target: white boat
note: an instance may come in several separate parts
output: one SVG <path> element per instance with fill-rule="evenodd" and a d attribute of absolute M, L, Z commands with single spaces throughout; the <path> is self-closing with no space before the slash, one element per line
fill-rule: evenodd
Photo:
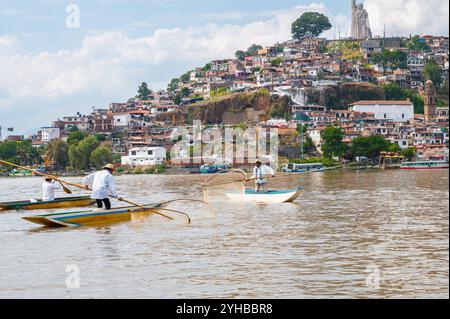
<path fill-rule="evenodd" d="M 303 188 L 296 188 L 298 189 L 284 190 L 270 190 L 267 192 L 256 192 L 255 190 L 247 189 L 243 192 L 242 191 L 229 193 L 226 193 L 227 197 L 233 201 L 255 202 L 260 203 L 285 203 L 292 202 L 298 198 L 303 190 Z"/>

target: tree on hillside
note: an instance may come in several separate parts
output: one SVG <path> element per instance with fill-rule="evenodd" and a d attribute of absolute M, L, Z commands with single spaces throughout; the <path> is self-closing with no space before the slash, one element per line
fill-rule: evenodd
<path fill-rule="evenodd" d="M 320 13 L 314 12 L 306 12 L 292 24 L 292 35 L 294 39 L 299 39 L 314 38 L 318 36 L 323 33 L 323 32 L 332 28 L 332 26 L 328 18 L 324 15 Z"/>
<path fill-rule="evenodd" d="M 264 48 L 260 45 L 254 44 L 252 45 L 248 48 L 246 53 L 248 57 L 249 56 L 256 56 L 258 53 L 258 51 L 263 49 Z"/>
<path fill-rule="evenodd" d="M 181 81 L 187 83 L 185 82 L 189 82 L 191 78 L 191 73 L 190 71 L 186 73 L 182 75 L 181 75 L 180 79 Z"/>
<path fill-rule="evenodd" d="M 347 148 L 346 144 L 343 141 L 344 134 L 342 129 L 340 127 L 336 127 L 330 126 L 321 131 L 321 135 L 324 142 L 322 145 L 322 149 L 324 156 L 330 159 L 334 157 L 341 157 L 345 152 Z"/>
<path fill-rule="evenodd" d="M 169 92 L 173 92 L 178 89 L 179 84 L 180 80 L 176 78 L 174 79 L 172 79 L 168 86 L 168 90 Z"/>
<path fill-rule="evenodd" d="M 419 51 L 426 52 L 430 51 L 430 47 L 422 40 L 420 38 L 418 35 L 416 35 L 413 37 L 407 42 L 406 47 L 411 50 L 415 51 Z"/>
<path fill-rule="evenodd" d="M 440 87 L 442 83 L 441 70 L 439 66 L 436 62 L 435 60 L 431 60 L 426 63 L 424 68 L 423 71 L 423 75 L 426 81 L 427 80 L 432 80 L 436 87 Z"/>
<path fill-rule="evenodd" d="M 142 101 L 146 101 L 149 100 L 151 93 L 152 95 L 152 90 L 149 89 L 147 84 L 148 83 L 144 82 L 139 86 L 138 91 L 138 93 L 137 98 Z"/>
<path fill-rule="evenodd" d="M 247 52 L 240 50 L 239 50 L 235 52 L 235 56 L 237 60 L 238 58 L 238 60 L 243 61 L 247 55 Z"/>

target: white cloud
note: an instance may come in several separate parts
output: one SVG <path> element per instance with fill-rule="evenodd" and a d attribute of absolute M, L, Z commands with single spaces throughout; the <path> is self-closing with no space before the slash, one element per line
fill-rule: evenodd
<path fill-rule="evenodd" d="M 313 3 L 307 6 L 298 6 L 291 9 L 256 13 L 260 20 L 242 25 L 228 24 L 224 25 L 210 24 L 199 27 L 160 29 L 153 32 L 150 36 L 132 39 L 124 32 L 97 32 L 85 37 L 77 49 L 33 54 L 25 50 L 17 37 L 9 35 L 0 36 L 0 120 L 14 120 L 11 116 L 18 105 L 29 110 L 37 109 L 57 115 L 74 113 L 74 107 L 78 107 L 77 111 L 88 111 L 93 104 L 103 108 L 111 101 L 122 101 L 133 94 L 141 81 L 146 81 L 154 88 L 163 88 L 170 79 L 196 66 L 200 66 L 213 59 L 232 57 L 235 50 L 246 48 L 254 43 L 267 45 L 290 39 L 291 23 L 305 11 L 317 11 L 327 14 L 335 28 L 324 35 L 330 37 L 336 36 L 339 25 L 342 37 L 349 33 L 350 21 L 348 16 L 333 16 L 322 3 Z M 448 14 L 448 1 L 393 0 L 366 0 L 366 6 L 371 16 L 371 22 L 377 34 L 382 27 L 381 18 L 386 19 L 389 28 L 397 28 L 403 33 L 442 33 L 446 25 L 448 30 L 448 19 L 441 16 Z M 31 114 L 28 119 L 21 120 L 19 125 L 33 122 L 32 126 L 47 125 L 52 118 Z M 428 8 L 426 3 L 434 3 L 433 8 Z M 375 12 L 384 12 L 378 18 Z M 241 15 L 236 13 L 226 16 Z"/>
<path fill-rule="evenodd" d="M 407 36 L 410 34 L 421 34 L 448 35 L 449 23 L 448 17 L 449 15 L 449 0 L 365 0 L 365 6 L 369 14 L 371 26 L 375 35 L 383 35 L 384 24 L 386 24 L 386 32 L 387 36 L 397 35 L 397 31 L 401 35 Z"/>

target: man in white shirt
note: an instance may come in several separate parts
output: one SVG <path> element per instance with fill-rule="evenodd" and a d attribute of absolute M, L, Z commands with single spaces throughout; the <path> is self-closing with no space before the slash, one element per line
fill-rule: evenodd
<path fill-rule="evenodd" d="M 55 181 L 50 178 L 47 177 L 42 185 L 42 193 L 43 193 L 42 197 L 42 201 L 46 202 L 49 201 L 54 201 L 55 197 L 55 190 L 60 189 L 60 185 L 56 184 Z"/>
<path fill-rule="evenodd" d="M 268 183 L 266 178 L 264 177 L 270 176 L 274 177 L 275 176 L 275 172 L 274 171 L 270 166 L 265 165 L 264 166 L 260 160 L 256 160 L 256 165 L 253 170 L 253 175 L 250 179 L 255 179 L 255 191 L 257 192 L 261 192 L 261 190 L 265 192 L 267 192 L 267 187 Z"/>
<path fill-rule="evenodd" d="M 91 198 L 96 200 L 98 208 L 103 208 L 104 203 L 106 210 L 111 209 L 111 203 L 109 199 L 109 196 L 116 198 L 122 202 L 122 198 L 117 195 L 114 182 L 113 175 L 115 168 L 113 164 L 109 164 L 105 166 L 103 171 L 99 171 L 93 174 L 89 175 L 84 178 L 84 184 L 88 190 L 90 186 L 92 190 Z"/>

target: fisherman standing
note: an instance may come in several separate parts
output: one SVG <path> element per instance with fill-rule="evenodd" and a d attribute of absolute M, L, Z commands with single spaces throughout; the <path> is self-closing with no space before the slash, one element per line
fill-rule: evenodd
<path fill-rule="evenodd" d="M 261 192 L 261 190 L 265 192 L 267 192 L 268 181 L 267 181 L 266 177 L 269 176 L 275 177 L 275 173 L 274 171 L 270 166 L 262 164 L 263 163 L 259 160 L 258 159 L 255 163 L 256 165 L 253 170 L 253 175 L 250 179 L 255 179 L 255 191 L 257 192 Z"/>
<path fill-rule="evenodd" d="M 83 182 L 87 190 L 91 185 L 92 193 L 91 198 L 96 200 L 98 208 L 103 208 L 104 203 L 106 211 L 111 209 L 111 203 L 109 199 L 109 196 L 116 198 L 120 201 L 123 201 L 123 199 L 117 195 L 114 182 L 113 175 L 115 168 L 113 164 L 109 164 L 104 167 L 104 170 L 94 173 L 85 177 L 84 182 Z"/>
<path fill-rule="evenodd" d="M 49 177 L 45 177 L 45 181 L 42 185 L 42 200 L 43 202 L 54 201 L 55 197 L 55 190 L 60 189 L 60 185 L 56 184 L 54 180 Z"/>

